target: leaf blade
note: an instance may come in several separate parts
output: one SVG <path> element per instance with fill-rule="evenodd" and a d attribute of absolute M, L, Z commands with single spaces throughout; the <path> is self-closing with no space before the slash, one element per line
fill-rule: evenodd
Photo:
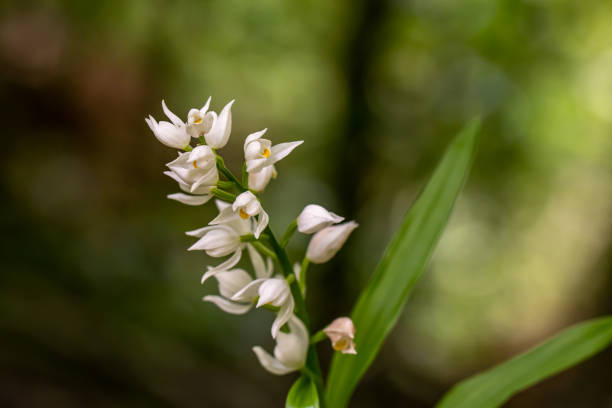
<path fill-rule="evenodd" d="M 333 359 L 328 382 L 326 399 L 329 406 L 338 407 L 346 406 L 357 383 L 375 357 L 386 336 L 394 326 L 411 291 L 424 269 L 447 222 L 457 197 L 462 188 L 470 168 L 474 153 L 475 140 L 480 124 L 480 120 L 476 119 L 466 125 L 449 147 L 424 190 L 406 216 L 387 249 L 370 282 L 359 298 L 352 314 L 357 331 L 355 340 L 358 355 L 350 356 L 336 353 Z"/>
<path fill-rule="evenodd" d="M 489 370 L 461 382 L 453 387 L 436 406 L 437 408 L 498 407 L 518 392 L 542 380 L 566 369 L 586 359 L 600 351 L 612 342 L 612 316 L 587 321 L 573 326 L 535 347 Z"/>
<path fill-rule="evenodd" d="M 300 376 L 292 386 L 288 394 L 286 402 L 286 408 L 319 408 L 319 401 L 316 386 L 310 377 Z"/>

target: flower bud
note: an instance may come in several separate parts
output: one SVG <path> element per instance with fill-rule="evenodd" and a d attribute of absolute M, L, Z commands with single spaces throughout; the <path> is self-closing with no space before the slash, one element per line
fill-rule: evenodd
<path fill-rule="evenodd" d="M 327 262 L 337 253 L 346 241 L 353 230 L 359 226 L 355 221 L 350 221 L 343 224 L 326 227 L 315 234 L 311 240 L 307 249 L 306 257 L 312 262 L 318 264 Z"/>
<path fill-rule="evenodd" d="M 299 232 L 306 234 L 312 234 L 319 231 L 324 228 L 337 223 L 342 222 L 344 218 L 326 210 L 325 208 L 319 205 L 311 204 L 305 207 L 297 218 L 297 227 Z"/>
<path fill-rule="evenodd" d="M 340 351 L 344 354 L 357 354 L 354 343 L 355 328 L 351 319 L 347 317 L 340 317 L 335 320 L 322 331 L 331 339 L 333 350 Z"/>

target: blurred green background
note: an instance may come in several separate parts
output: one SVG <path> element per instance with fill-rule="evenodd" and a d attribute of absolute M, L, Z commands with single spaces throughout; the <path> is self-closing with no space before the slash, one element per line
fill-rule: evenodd
<path fill-rule="evenodd" d="M 476 114 L 486 115 L 478 155 L 471 177 L 432 261 L 400 321 L 356 393 L 351 407 L 429 407 L 456 381 L 523 350 L 573 322 L 612 311 L 612 1 L 522 0 L 187 1 L 56 1 L 0 2 L 0 77 L 4 158 L 1 165 L 0 405 L 4 407 L 280 407 L 294 376 L 276 377 L 261 369 L 250 347 L 274 347 L 268 329 L 273 316 L 264 310 L 233 317 L 200 300 L 217 289 L 213 282 L 198 284 L 209 258 L 185 250 L 193 241 L 182 232 L 205 225 L 213 215 L 213 206 L 187 207 L 164 198 L 178 186 L 160 173 L 176 153 L 158 143 L 142 119 L 149 113 L 162 120 L 161 98 L 181 117 L 212 95 L 214 111 L 235 97 L 232 139 L 222 152 L 231 168 L 239 171 L 245 135 L 265 127 L 274 143 L 305 139 L 305 143 L 278 165 L 279 178 L 270 185 L 263 199 L 278 235 L 308 202 L 320 204 L 361 224 L 334 262 L 311 269 L 308 303 L 315 329 L 349 312 L 393 232 L 458 128 Z M 510 400 L 508 407 L 612 407 L 609 351 Z M 297 259 L 307 242 L 304 236 L 293 239 L 290 249 Z M 319 346 L 326 367 L 331 354 L 328 343 Z"/>

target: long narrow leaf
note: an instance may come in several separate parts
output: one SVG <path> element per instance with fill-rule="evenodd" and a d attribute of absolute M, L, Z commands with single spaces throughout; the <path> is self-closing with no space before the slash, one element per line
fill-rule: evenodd
<path fill-rule="evenodd" d="M 330 407 L 338 408 L 346 406 L 356 385 L 375 357 L 384 340 L 395 324 L 410 293 L 425 267 L 449 218 L 456 199 L 461 190 L 470 168 L 473 157 L 476 136 L 480 124 L 479 120 L 474 120 L 466 126 L 449 147 L 426 187 L 407 215 L 388 247 L 372 279 L 361 295 L 351 315 L 357 330 L 355 341 L 358 354 L 355 356 L 336 353 L 332 362 L 327 388 L 326 398 Z"/>
<path fill-rule="evenodd" d="M 498 407 L 516 393 L 552 375 L 562 371 L 584 360 L 608 346 L 612 341 L 612 316 L 590 320 L 574 326 L 566 330 L 527 352 L 489 370 L 463 381 L 451 389 L 438 404 L 437 408 L 469 408 L 473 407 L 486 408 Z"/>
<path fill-rule="evenodd" d="M 288 394 L 286 402 L 286 408 L 320 408 L 317 390 L 315 384 L 309 377 L 301 376 L 292 386 Z"/>

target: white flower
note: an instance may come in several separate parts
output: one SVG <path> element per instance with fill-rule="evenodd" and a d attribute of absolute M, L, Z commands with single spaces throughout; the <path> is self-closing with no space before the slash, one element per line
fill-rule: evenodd
<path fill-rule="evenodd" d="M 217 217 L 210 222 L 210 225 L 214 225 L 224 223 L 233 217 L 238 216 L 246 221 L 252 217 L 257 216 L 257 222 L 253 233 L 256 239 L 258 238 L 268 224 L 269 218 L 268 214 L 264 211 L 259 201 L 255 195 L 249 191 L 246 191 L 237 196 L 231 207 L 227 207 L 222 210 Z"/>
<path fill-rule="evenodd" d="M 306 206 L 297 218 L 297 227 L 299 232 L 306 234 L 311 234 L 317 232 L 326 227 L 343 221 L 344 217 L 339 216 L 333 213 L 328 211 L 320 205 L 311 204 Z"/>
<path fill-rule="evenodd" d="M 249 189 L 258 192 L 262 192 L 266 187 L 270 181 L 272 179 L 277 177 L 277 173 L 276 169 L 274 165 L 270 165 L 265 167 L 261 170 L 257 172 L 252 172 L 248 173 L 248 185 Z"/>
<path fill-rule="evenodd" d="M 215 267 L 209 268 L 208 272 L 203 276 L 202 281 L 218 272 L 232 268 L 239 262 L 245 243 L 241 242 L 240 237 L 251 233 L 252 229 L 252 224 L 251 220 L 245 220 L 237 216 L 229 217 L 222 224 L 209 226 L 186 232 L 187 235 L 201 238 L 187 250 L 204 250 L 210 257 L 222 257 L 231 254 L 233 255 L 222 263 Z M 221 213 L 230 205 L 217 200 L 218 207 Z"/>
<path fill-rule="evenodd" d="M 179 153 L 178 158 L 166 165 L 171 170 L 164 173 L 178 182 L 181 189 L 194 195 L 179 193 L 169 195 L 168 198 L 176 200 L 189 205 L 200 205 L 206 202 L 212 197 L 211 188 L 216 186 L 219 178 L 214 154 L 209 146 L 197 146 L 190 152 Z"/>
<path fill-rule="evenodd" d="M 191 109 L 188 114 L 187 131 L 192 137 L 197 138 L 204 135 L 210 131 L 217 115 L 213 112 L 207 112 L 210 105 L 211 98 L 209 97 L 207 101 L 204 106 L 200 109 Z"/>
<path fill-rule="evenodd" d="M 252 348 L 264 368 L 270 372 L 277 375 L 283 375 L 298 370 L 304 366 L 306 358 L 309 343 L 309 339 L 307 329 L 300 319 L 292 315 L 288 322 L 290 333 L 279 332 L 276 340 L 277 344 L 274 350 L 274 357 L 258 346 Z"/>
<path fill-rule="evenodd" d="M 226 104 L 218 116 L 215 112 L 209 112 L 212 116 L 212 123 L 210 129 L 204 136 L 207 145 L 215 149 L 219 149 L 225 146 L 229 139 L 231 131 L 232 123 L 231 108 L 235 100 L 233 100 Z"/>
<path fill-rule="evenodd" d="M 348 317 L 341 317 L 336 319 L 329 325 L 325 328 L 323 330 L 330 339 L 334 350 L 340 351 L 344 354 L 357 354 L 354 343 L 355 328 L 352 320 Z"/>
<path fill-rule="evenodd" d="M 162 99 L 162 107 L 164 112 L 172 123 L 165 121 L 161 121 L 158 123 L 150 114 L 149 117 L 144 119 L 158 140 L 165 145 L 171 147 L 179 149 L 184 149 L 188 146 L 191 139 L 182 120 L 168 109 L 164 101 Z"/>
<path fill-rule="evenodd" d="M 268 305 L 280 307 L 271 329 L 272 338 L 276 338 L 280 333 L 280 329 L 290 318 L 293 313 L 295 305 L 294 300 L 287 282 L 284 278 L 280 277 L 274 278 L 264 278 L 254 280 L 232 296 L 231 300 L 237 302 L 253 302 L 258 298 L 256 306 L 258 308 L 264 305 Z"/>
<path fill-rule="evenodd" d="M 234 302 L 230 300 L 233 296 L 253 281 L 250 275 L 242 269 L 231 270 L 205 274 L 202 280 L 202 283 L 210 277 L 213 276 L 217 279 L 221 296 L 211 295 L 206 296 L 202 299 L 215 304 L 221 309 L 226 312 L 233 314 L 243 314 L 249 311 L 253 307 L 253 302 L 249 301 L 248 303 Z M 260 279 L 271 277 L 273 270 L 273 264 L 271 258 L 267 258 L 267 263 L 265 263 L 262 257 L 251 245 L 247 244 L 246 246 L 249 252 L 256 277 Z"/>
<path fill-rule="evenodd" d="M 353 230 L 359 226 L 355 221 L 350 221 L 343 224 L 326 227 L 315 234 L 311 240 L 307 249 L 306 257 L 312 262 L 317 264 L 327 262 L 336 254 L 346 241 Z"/>
<path fill-rule="evenodd" d="M 273 146 L 270 140 L 261 138 L 267 129 L 262 130 L 248 135 L 245 141 L 244 148 L 247 172 L 251 173 L 260 171 L 266 167 L 271 166 L 288 155 L 294 149 L 304 142 L 300 141 L 285 143 L 281 143 Z"/>

